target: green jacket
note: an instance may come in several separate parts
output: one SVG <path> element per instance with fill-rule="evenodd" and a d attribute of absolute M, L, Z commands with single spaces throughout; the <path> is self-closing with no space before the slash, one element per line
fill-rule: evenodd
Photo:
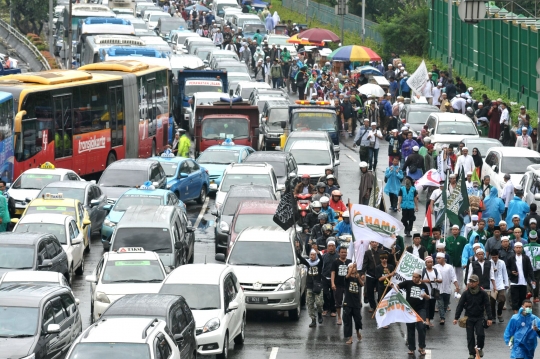
<path fill-rule="evenodd" d="M 258 46 L 260 46 L 262 42 L 263 38 L 263 36 L 259 33 L 255 33 L 253 36 L 253 40 L 254 38 L 257 42 Z"/>
<path fill-rule="evenodd" d="M 540 244 L 539 244 L 535 242 L 532 242 L 522 247 L 524 248 L 524 253 L 528 256 L 531 261 L 532 266 L 534 271 L 536 271 L 540 270 Z M 538 282 L 537 285 L 539 285 Z"/>
<path fill-rule="evenodd" d="M 432 244 L 433 238 L 429 236 L 426 237 L 422 236 L 421 239 L 421 245 L 425 247 L 429 255 L 431 255 L 434 251 L 433 245 Z"/>
<path fill-rule="evenodd" d="M 289 51 L 285 52 L 284 50 L 281 55 L 281 59 L 285 62 L 287 62 L 291 59 L 291 55 Z"/>
<path fill-rule="evenodd" d="M 189 152 L 191 144 L 190 140 L 186 134 L 185 134 L 181 136 L 178 146 L 178 156 L 181 157 L 189 157 Z"/>
<path fill-rule="evenodd" d="M 446 237 L 446 246 L 445 251 L 449 254 L 451 263 L 455 267 L 462 267 L 461 260 L 463 249 L 468 242 L 465 237 L 461 236 L 455 238 L 452 236 Z"/>

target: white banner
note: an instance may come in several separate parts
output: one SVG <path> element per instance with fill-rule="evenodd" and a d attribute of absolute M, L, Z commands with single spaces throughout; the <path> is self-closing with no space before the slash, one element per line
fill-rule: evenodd
<path fill-rule="evenodd" d="M 429 74 L 428 76 L 428 71 L 424 60 L 420 65 L 416 70 L 406 82 L 414 93 L 418 95 L 422 95 L 422 89 L 428 80 Z"/>
<path fill-rule="evenodd" d="M 351 226 L 355 241 L 375 241 L 380 243 L 387 248 L 391 248 L 395 241 L 394 234 L 404 229 L 403 223 L 389 214 L 369 206 L 355 204 L 352 206 L 351 217 L 352 224 Z"/>
<path fill-rule="evenodd" d="M 393 323 L 414 323 L 423 320 L 412 308 L 400 292 L 396 292 L 394 289 L 390 289 L 378 306 L 376 310 L 375 315 L 377 322 L 377 327 L 380 328 L 387 326 Z"/>
<path fill-rule="evenodd" d="M 347 258 L 356 263 L 359 270 L 362 268 L 364 256 L 369 247 L 369 240 L 361 239 L 357 239 L 349 246 Z"/>
<path fill-rule="evenodd" d="M 430 186 L 439 188 L 438 187 L 440 186 L 441 176 L 439 172 L 438 173 L 436 169 L 432 169 L 427 172 L 419 179 L 415 182 L 415 187 L 418 192 L 422 191 L 424 186 Z"/>
<path fill-rule="evenodd" d="M 414 270 L 419 269 L 423 270 L 425 267 L 425 262 L 421 259 L 406 251 L 404 251 L 394 275 L 392 278 L 392 283 L 398 284 L 406 280 L 411 280 Z"/>

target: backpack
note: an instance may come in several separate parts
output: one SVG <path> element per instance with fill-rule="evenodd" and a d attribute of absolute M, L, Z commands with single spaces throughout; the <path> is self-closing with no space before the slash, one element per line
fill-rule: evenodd
<path fill-rule="evenodd" d="M 276 78 L 281 76 L 281 68 L 278 66 L 272 66 L 271 69 L 271 76 L 274 78 Z"/>
<path fill-rule="evenodd" d="M 398 117 L 399 115 L 399 103 L 395 103 L 392 107 L 392 116 Z"/>
<path fill-rule="evenodd" d="M 379 111 L 379 118 L 383 119 L 383 118 L 387 117 L 385 115 L 385 111 L 384 107 L 386 104 L 387 100 L 383 100 L 380 104 L 378 109 Z"/>
<path fill-rule="evenodd" d="M 417 165 L 413 163 L 413 165 L 412 163 L 409 167 L 409 173 L 412 174 L 416 173 L 417 169 Z"/>

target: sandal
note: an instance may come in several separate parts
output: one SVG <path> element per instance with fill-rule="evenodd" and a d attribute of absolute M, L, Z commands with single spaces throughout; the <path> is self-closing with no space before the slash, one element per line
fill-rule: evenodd
<path fill-rule="evenodd" d="M 419 352 L 421 356 L 425 356 L 426 354 L 425 349 L 418 349 L 418 353 Z"/>
<path fill-rule="evenodd" d="M 444 325 L 445 324 L 445 320 L 443 319 L 441 320 L 440 321 L 440 325 Z"/>
<path fill-rule="evenodd" d="M 410 356 L 414 356 L 414 351 L 409 351 L 408 354 Z"/>
<path fill-rule="evenodd" d="M 351 336 L 348 341 L 347 339 L 346 345 L 347 344 L 352 344 L 353 342 L 353 340 Z"/>
<path fill-rule="evenodd" d="M 336 317 L 338 315 L 334 312 L 333 312 L 329 315 L 332 317 Z"/>
<path fill-rule="evenodd" d="M 342 321 L 338 319 L 336 324 L 338 325 L 342 325 Z"/>

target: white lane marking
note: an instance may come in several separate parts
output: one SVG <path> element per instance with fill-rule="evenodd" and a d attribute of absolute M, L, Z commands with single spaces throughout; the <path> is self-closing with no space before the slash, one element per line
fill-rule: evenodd
<path fill-rule="evenodd" d="M 427 359 L 431 359 L 431 350 L 427 349 L 425 350 L 426 354 L 424 358 Z"/>
<path fill-rule="evenodd" d="M 352 158 L 352 157 L 347 154 L 345 154 L 346 156 L 354 162 L 356 162 L 356 160 Z"/>
<path fill-rule="evenodd" d="M 205 213 L 207 206 L 209 202 L 209 197 L 207 196 L 205 201 L 203 205 L 196 221 L 194 225 L 194 229 L 197 229 Z"/>
<path fill-rule="evenodd" d="M 279 347 L 273 347 L 269 357 L 269 359 L 275 359 L 277 358 L 277 354 L 279 349 Z"/>

